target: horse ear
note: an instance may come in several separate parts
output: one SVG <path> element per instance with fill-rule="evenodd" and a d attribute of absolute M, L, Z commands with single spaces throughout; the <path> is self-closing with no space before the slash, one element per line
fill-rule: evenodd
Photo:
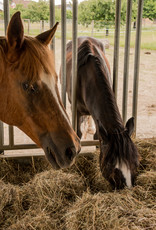
<path fill-rule="evenodd" d="M 36 35 L 36 39 L 37 39 L 42 43 L 46 45 L 48 45 L 51 41 L 54 36 L 55 33 L 58 25 L 59 23 L 58 22 L 52 27 L 53 28 L 49 30 L 42 33 L 37 36 Z"/>
<path fill-rule="evenodd" d="M 126 126 L 129 136 L 131 136 L 134 130 L 134 117 L 132 117 L 127 121 Z"/>
<path fill-rule="evenodd" d="M 20 14 L 19 10 L 18 12 L 15 13 L 12 17 L 8 26 L 7 33 L 7 39 L 9 47 L 14 48 L 12 49 L 16 49 L 20 48 L 23 42 L 24 32 L 24 30 Z"/>

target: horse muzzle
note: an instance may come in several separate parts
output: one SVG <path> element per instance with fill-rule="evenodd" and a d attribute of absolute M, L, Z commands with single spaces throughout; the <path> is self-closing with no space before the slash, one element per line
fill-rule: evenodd
<path fill-rule="evenodd" d="M 48 161 L 49 161 L 53 168 L 57 170 L 62 168 L 66 168 L 70 166 L 75 162 L 75 158 L 78 154 L 80 152 L 81 148 L 79 143 L 75 146 L 72 144 L 55 144 L 52 139 L 48 138 L 43 138 L 42 141 L 42 147 L 45 153 L 45 155 Z"/>

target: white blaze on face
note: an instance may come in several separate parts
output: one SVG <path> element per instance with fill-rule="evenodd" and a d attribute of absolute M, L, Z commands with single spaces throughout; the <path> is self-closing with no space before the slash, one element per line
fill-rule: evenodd
<path fill-rule="evenodd" d="M 131 174 L 130 170 L 124 162 L 121 162 L 120 165 L 118 161 L 115 168 L 119 169 L 122 173 L 125 179 L 126 183 L 126 185 L 130 188 L 132 186 L 131 179 Z"/>
<path fill-rule="evenodd" d="M 56 86 L 55 78 L 52 76 L 48 76 L 48 75 L 44 73 L 41 78 L 42 82 L 44 82 L 48 87 L 52 93 L 52 94 L 54 97 L 62 113 L 68 122 L 69 124 L 69 120 L 63 108 L 62 109 L 62 105 L 61 105 L 56 91 L 55 84 Z"/>

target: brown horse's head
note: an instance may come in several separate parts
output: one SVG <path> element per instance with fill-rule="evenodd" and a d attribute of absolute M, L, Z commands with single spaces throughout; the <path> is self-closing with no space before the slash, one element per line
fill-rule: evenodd
<path fill-rule="evenodd" d="M 8 124 L 16 126 L 26 133 L 36 144 L 44 149 L 46 156 L 54 168 L 58 169 L 71 165 L 76 155 L 80 150 L 80 144 L 79 139 L 71 127 L 68 116 L 61 102 L 57 86 L 57 76 L 54 68 L 52 54 L 47 45 L 51 42 L 57 27 L 57 23 L 52 29 L 41 34 L 34 38 L 24 36 L 23 27 L 19 11 L 13 15 L 13 16 L 9 24 L 7 32 L 7 37 L 0 37 L 0 67 L 1 71 L 0 76 L 0 120 Z"/>

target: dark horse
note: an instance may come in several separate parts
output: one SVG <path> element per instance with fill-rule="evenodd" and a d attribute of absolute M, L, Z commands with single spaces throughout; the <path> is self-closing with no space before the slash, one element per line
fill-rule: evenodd
<path fill-rule="evenodd" d="M 113 187 L 119 189 L 125 186 L 131 187 L 134 183 L 134 179 L 136 175 L 136 171 L 138 166 L 138 154 L 137 149 L 130 137 L 134 128 L 134 119 L 130 118 L 124 126 L 111 85 L 111 77 L 109 64 L 104 53 L 104 47 L 101 42 L 95 39 L 87 37 L 78 37 L 78 71 L 77 94 L 77 108 L 78 120 L 77 125 L 78 135 L 81 139 L 82 134 L 80 128 L 81 120 L 81 116 L 86 115 L 91 115 L 93 118 L 96 125 L 97 135 L 100 141 L 100 166 L 103 176 L 111 183 Z M 71 103 L 71 89 L 72 67 L 72 42 L 70 41 L 67 45 L 67 55 L 66 59 L 67 63 L 67 91 L 69 100 Z"/>

